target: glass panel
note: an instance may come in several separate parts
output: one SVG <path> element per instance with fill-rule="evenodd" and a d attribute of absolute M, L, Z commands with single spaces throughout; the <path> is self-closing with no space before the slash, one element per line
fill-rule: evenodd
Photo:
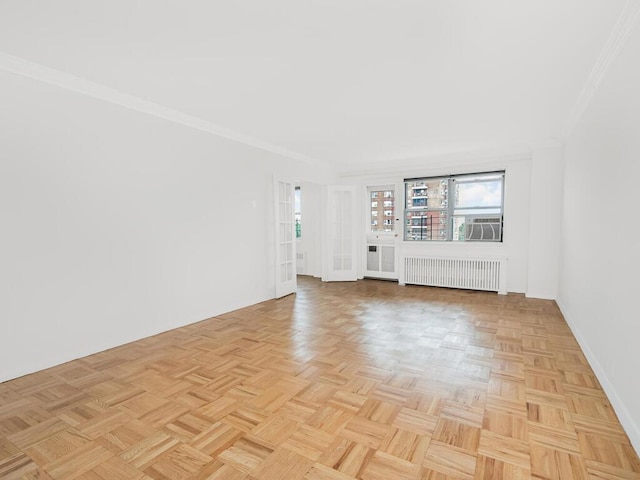
<path fill-rule="evenodd" d="M 369 192 L 372 199 L 383 199 L 383 201 L 372 201 L 370 211 L 370 220 L 371 232 L 393 232 L 394 228 L 395 212 L 395 199 L 393 190 L 378 190 Z"/>
<path fill-rule="evenodd" d="M 429 179 L 406 183 L 406 197 L 408 209 L 421 208 L 446 208 L 448 195 L 448 181 L 445 179 Z"/>
<path fill-rule="evenodd" d="M 341 271 L 342 269 L 342 257 L 339 255 L 334 255 L 333 260 L 333 270 L 337 271 Z"/>
<path fill-rule="evenodd" d="M 452 233 L 453 237 L 453 241 L 465 241 L 465 216 L 457 216 L 452 218 L 453 224 L 453 228 Z"/>
<path fill-rule="evenodd" d="M 335 237 L 338 239 L 342 238 L 343 234 L 343 227 L 342 223 L 338 223 L 336 226 L 335 233 Z"/>
<path fill-rule="evenodd" d="M 502 214 L 483 214 L 484 210 L 479 210 L 473 210 L 472 215 L 457 215 L 453 217 L 453 241 L 501 241 L 502 229 Z"/>
<path fill-rule="evenodd" d="M 447 211 L 426 211 L 406 211 L 405 222 L 405 240 L 446 240 L 447 222 Z"/>
<path fill-rule="evenodd" d="M 472 181 L 455 181 L 455 208 L 484 207 L 494 207 L 498 208 L 498 213 L 502 202 L 502 179 L 494 179 L 496 180 Z"/>
<path fill-rule="evenodd" d="M 343 258 L 343 266 L 344 270 L 351 270 L 352 266 L 352 260 L 350 256 L 348 256 Z"/>
<path fill-rule="evenodd" d="M 301 195 L 301 188 L 296 186 L 294 194 L 295 208 L 294 214 L 295 218 L 295 226 L 296 238 L 301 238 L 301 200 L 302 202 Z"/>
<path fill-rule="evenodd" d="M 344 225 L 342 229 L 342 238 L 346 239 L 350 239 L 352 235 L 352 231 L 351 226 L 347 225 Z"/>
<path fill-rule="evenodd" d="M 291 281 L 293 278 L 293 265 L 292 263 L 288 263 L 286 264 L 287 276 L 287 281 Z"/>
<path fill-rule="evenodd" d="M 352 199 L 351 196 L 351 192 L 347 191 L 343 191 L 343 212 L 350 212 Z"/>

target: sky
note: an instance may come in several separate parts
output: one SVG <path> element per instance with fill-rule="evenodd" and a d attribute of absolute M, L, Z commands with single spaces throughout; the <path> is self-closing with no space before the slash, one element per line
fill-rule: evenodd
<path fill-rule="evenodd" d="M 502 184 L 499 180 L 476 183 L 457 183 L 456 186 L 458 192 L 456 208 L 460 208 L 478 206 L 490 207 L 491 206 L 500 206 L 502 202 Z"/>

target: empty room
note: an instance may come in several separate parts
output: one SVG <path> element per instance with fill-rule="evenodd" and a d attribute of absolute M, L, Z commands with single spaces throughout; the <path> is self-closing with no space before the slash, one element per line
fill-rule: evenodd
<path fill-rule="evenodd" d="M 479 479 L 595 480 L 640 479 L 640 361 L 638 180 L 640 176 L 640 3 L 634 0 L 493 0 L 159 1 L 1 0 L 0 5 L 0 479 L 430 480 Z"/>

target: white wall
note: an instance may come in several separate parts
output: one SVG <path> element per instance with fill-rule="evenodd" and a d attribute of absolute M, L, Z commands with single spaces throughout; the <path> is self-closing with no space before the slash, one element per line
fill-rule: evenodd
<path fill-rule="evenodd" d="M 546 147 L 542 146 L 533 150 L 531 174 L 531 196 L 529 216 L 529 255 L 526 293 L 528 297 L 551 299 L 557 299 L 560 268 L 560 238 L 562 215 L 564 167 L 564 151 L 563 146 L 551 145 Z"/>
<path fill-rule="evenodd" d="M 365 192 L 368 185 L 396 184 L 402 187 L 404 178 L 499 170 L 503 168 L 506 172 L 505 190 L 504 241 L 499 243 L 407 242 L 399 241 L 399 249 L 408 254 L 467 256 L 488 256 L 508 259 L 507 288 L 509 292 L 527 293 L 529 252 L 530 204 L 532 153 L 520 151 L 516 154 L 497 153 L 487 156 L 470 154 L 454 157 L 430 158 L 399 162 L 376 175 L 364 172 L 352 172 L 342 175 L 341 182 L 359 185 L 363 204 L 367 198 Z M 401 208 L 404 201 L 404 191 L 396 191 L 397 203 Z M 361 251 L 365 248 L 365 234 L 362 230 L 359 236 L 362 240 Z M 361 214 L 366 215 L 366 207 L 361 204 Z M 360 222 L 361 229 L 366 228 L 366 222 Z M 362 264 L 365 255 L 360 255 L 359 259 Z M 401 228 L 398 233 L 401 239 L 403 233 Z M 363 269 L 361 264 L 360 273 Z"/>
<path fill-rule="evenodd" d="M 564 232 L 562 250 L 562 270 L 559 303 L 565 316 L 598 376 L 636 448 L 640 452 L 640 385 L 638 369 L 640 365 L 640 316 L 638 312 L 640 257 L 640 224 L 637 210 L 640 173 L 640 125 L 623 130 L 611 128 L 605 125 L 582 124 L 573 135 L 568 145 L 565 196 Z"/>
<path fill-rule="evenodd" d="M 0 381 L 274 297 L 274 265 L 272 179 L 274 173 L 302 180 L 327 181 L 329 174 L 324 170 L 283 157 L 18 76 L 0 72 Z"/>
<path fill-rule="evenodd" d="M 597 375 L 637 451 L 640 451 L 640 351 L 638 344 L 640 337 L 640 316 L 638 312 L 640 257 L 640 223 L 638 214 L 640 166 L 640 31 L 637 27 L 624 49 L 611 67 L 583 119 L 574 130 L 567 143 L 561 274 L 559 304 Z"/>

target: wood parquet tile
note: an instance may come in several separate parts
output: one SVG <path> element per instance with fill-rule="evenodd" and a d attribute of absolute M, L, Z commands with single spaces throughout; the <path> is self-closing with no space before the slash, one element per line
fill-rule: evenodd
<path fill-rule="evenodd" d="M 477 292 L 406 286 L 378 281 L 326 284 L 314 279 L 300 278 L 298 295 L 265 302 L 0 384 L 0 479 L 56 479 L 107 480 L 113 479 L 308 480 L 454 480 L 466 479 L 581 480 L 640 479 L 640 462 L 602 389 L 554 302 Z"/>

